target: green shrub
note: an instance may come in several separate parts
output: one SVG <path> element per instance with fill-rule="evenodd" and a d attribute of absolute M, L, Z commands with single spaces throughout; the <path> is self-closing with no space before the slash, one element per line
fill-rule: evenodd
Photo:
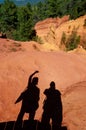
<path fill-rule="evenodd" d="M 80 42 L 80 37 L 81 36 L 77 35 L 77 30 L 78 29 L 74 28 L 68 38 L 66 42 L 66 47 L 68 51 L 71 50 L 76 49 L 74 48 L 78 48 L 77 47 Z"/>
<path fill-rule="evenodd" d="M 77 35 L 77 29 L 79 29 L 74 27 L 70 35 L 69 36 L 65 36 L 67 35 L 63 32 L 61 40 L 61 45 L 63 45 L 64 44 L 67 51 L 73 50 L 73 49 L 77 48 L 77 47 L 80 42 L 80 37 L 81 36 Z"/>

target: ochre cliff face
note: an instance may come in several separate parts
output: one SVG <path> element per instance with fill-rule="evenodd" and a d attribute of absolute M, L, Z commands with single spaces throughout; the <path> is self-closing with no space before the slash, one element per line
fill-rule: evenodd
<path fill-rule="evenodd" d="M 66 38 L 70 35 L 74 28 L 77 30 L 77 35 L 81 36 L 80 37 L 80 45 L 84 48 L 86 48 L 86 45 L 84 44 L 86 40 L 85 35 L 86 37 L 86 27 L 84 25 L 86 19 L 86 15 L 83 16 L 80 17 L 80 18 L 73 20 L 69 20 L 69 16 L 65 16 L 61 18 L 57 18 L 59 17 L 52 19 L 54 18 L 49 18 L 43 21 L 38 22 L 35 26 L 35 27 L 37 34 L 41 39 L 44 44 L 41 46 L 45 49 L 43 50 L 53 51 L 51 50 L 55 51 L 60 50 L 58 49 L 62 50 L 65 48 L 61 47 L 61 42 L 62 34 L 64 33 L 66 34 Z"/>
<path fill-rule="evenodd" d="M 35 26 L 36 31 L 37 29 L 37 35 L 42 36 L 48 35 L 47 34 L 50 30 L 50 29 L 53 25 L 54 28 L 58 28 L 61 24 L 68 21 L 69 20 L 69 16 L 65 16 L 61 18 L 57 17 L 58 18 L 48 18 L 42 21 L 39 21 Z"/>

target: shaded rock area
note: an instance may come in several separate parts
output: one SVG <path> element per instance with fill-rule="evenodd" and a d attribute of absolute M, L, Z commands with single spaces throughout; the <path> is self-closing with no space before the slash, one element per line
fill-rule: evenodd
<path fill-rule="evenodd" d="M 7 38 L 6 33 L 1 33 L 0 36 L 0 38 Z"/>
<path fill-rule="evenodd" d="M 14 121 L 4 122 L 0 123 L 0 130 L 42 130 L 42 126 L 40 122 L 36 120 L 31 121 L 27 120 L 25 120 L 20 123 L 16 124 L 16 122 Z M 45 130 L 52 130 L 52 129 L 51 125 L 46 125 L 45 128 Z M 67 127 L 65 126 L 63 126 L 59 129 L 57 130 L 67 130 Z"/>

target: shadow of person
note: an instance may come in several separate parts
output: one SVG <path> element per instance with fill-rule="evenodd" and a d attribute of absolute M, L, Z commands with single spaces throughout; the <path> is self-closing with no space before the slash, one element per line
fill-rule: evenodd
<path fill-rule="evenodd" d="M 40 97 L 39 98 L 40 94 L 40 91 L 38 87 L 37 88 L 38 81 L 38 77 L 33 77 L 33 74 L 34 76 L 37 72 L 38 74 L 38 71 L 35 71 L 35 72 L 31 74 L 29 78 L 27 87 L 25 91 L 21 93 L 17 100 L 16 100 L 15 104 L 21 101 L 22 101 L 22 105 L 20 111 L 18 115 L 16 123 L 17 122 L 22 122 L 23 117 L 25 113 L 28 113 L 29 115 L 28 119 L 30 120 L 34 120 L 36 110 L 37 110 L 39 106 L 38 102 Z"/>
<path fill-rule="evenodd" d="M 41 122 L 42 126 L 43 126 L 43 129 L 45 129 L 47 128 L 44 128 L 45 126 L 49 126 L 50 122 L 50 118 L 52 121 L 52 130 L 56 130 L 61 129 L 62 119 L 62 107 L 61 94 L 59 90 L 55 89 L 55 82 L 52 81 L 50 84 L 50 88 L 46 89 L 45 89 L 44 93 L 46 97 L 44 101 L 43 108 L 43 112 Z"/>

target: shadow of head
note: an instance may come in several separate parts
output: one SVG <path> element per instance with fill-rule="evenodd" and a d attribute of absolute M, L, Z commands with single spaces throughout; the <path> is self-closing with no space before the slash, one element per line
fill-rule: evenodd
<path fill-rule="evenodd" d="M 34 77 L 32 80 L 32 84 L 35 85 L 39 84 L 38 83 L 38 77 Z"/>
<path fill-rule="evenodd" d="M 52 81 L 50 83 L 50 89 L 54 90 L 55 88 L 55 83 L 56 82 Z"/>

